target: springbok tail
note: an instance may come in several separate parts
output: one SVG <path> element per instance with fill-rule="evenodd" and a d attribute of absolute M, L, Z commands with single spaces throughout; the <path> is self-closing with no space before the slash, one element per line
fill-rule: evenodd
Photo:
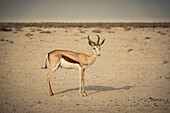
<path fill-rule="evenodd" d="M 42 69 L 47 69 L 47 63 L 48 55 L 46 55 L 45 60 L 45 67 L 40 68 Z"/>

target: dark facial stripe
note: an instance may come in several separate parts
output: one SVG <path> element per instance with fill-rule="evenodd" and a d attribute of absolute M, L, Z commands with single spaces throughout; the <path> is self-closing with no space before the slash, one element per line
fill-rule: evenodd
<path fill-rule="evenodd" d="M 78 64 L 80 63 L 74 60 L 69 58 L 69 57 L 62 55 L 62 58 L 65 58 L 63 59 L 70 63 L 73 63 Z"/>

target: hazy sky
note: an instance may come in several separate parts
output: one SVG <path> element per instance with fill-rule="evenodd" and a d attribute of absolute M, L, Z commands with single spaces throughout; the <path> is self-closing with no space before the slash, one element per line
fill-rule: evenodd
<path fill-rule="evenodd" d="M 40 22 L 53 22 L 51 21 L 58 22 L 111 22 L 134 22 L 132 21 L 139 22 L 158 22 L 162 21 L 165 22 L 170 22 L 170 0 L 0 0 L 0 21 L 19 21 L 21 22 L 25 21 Z"/>

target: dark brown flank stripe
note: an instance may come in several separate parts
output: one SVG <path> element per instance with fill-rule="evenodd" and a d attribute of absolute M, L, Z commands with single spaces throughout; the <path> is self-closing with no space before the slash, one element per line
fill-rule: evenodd
<path fill-rule="evenodd" d="M 69 58 L 69 57 L 62 55 L 62 58 L 65 58 L 63 59 L 70 63 L 73 63 L 78 64 L 80 63 L 76 61 Z"/>

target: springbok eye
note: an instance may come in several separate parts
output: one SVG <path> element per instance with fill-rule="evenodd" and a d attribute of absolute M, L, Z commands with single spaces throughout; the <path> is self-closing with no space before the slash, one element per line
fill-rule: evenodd
<path fill-rule="evenodd" d="M 94 50 L 96 49 L 94 48 L 93 48 Z"/>

